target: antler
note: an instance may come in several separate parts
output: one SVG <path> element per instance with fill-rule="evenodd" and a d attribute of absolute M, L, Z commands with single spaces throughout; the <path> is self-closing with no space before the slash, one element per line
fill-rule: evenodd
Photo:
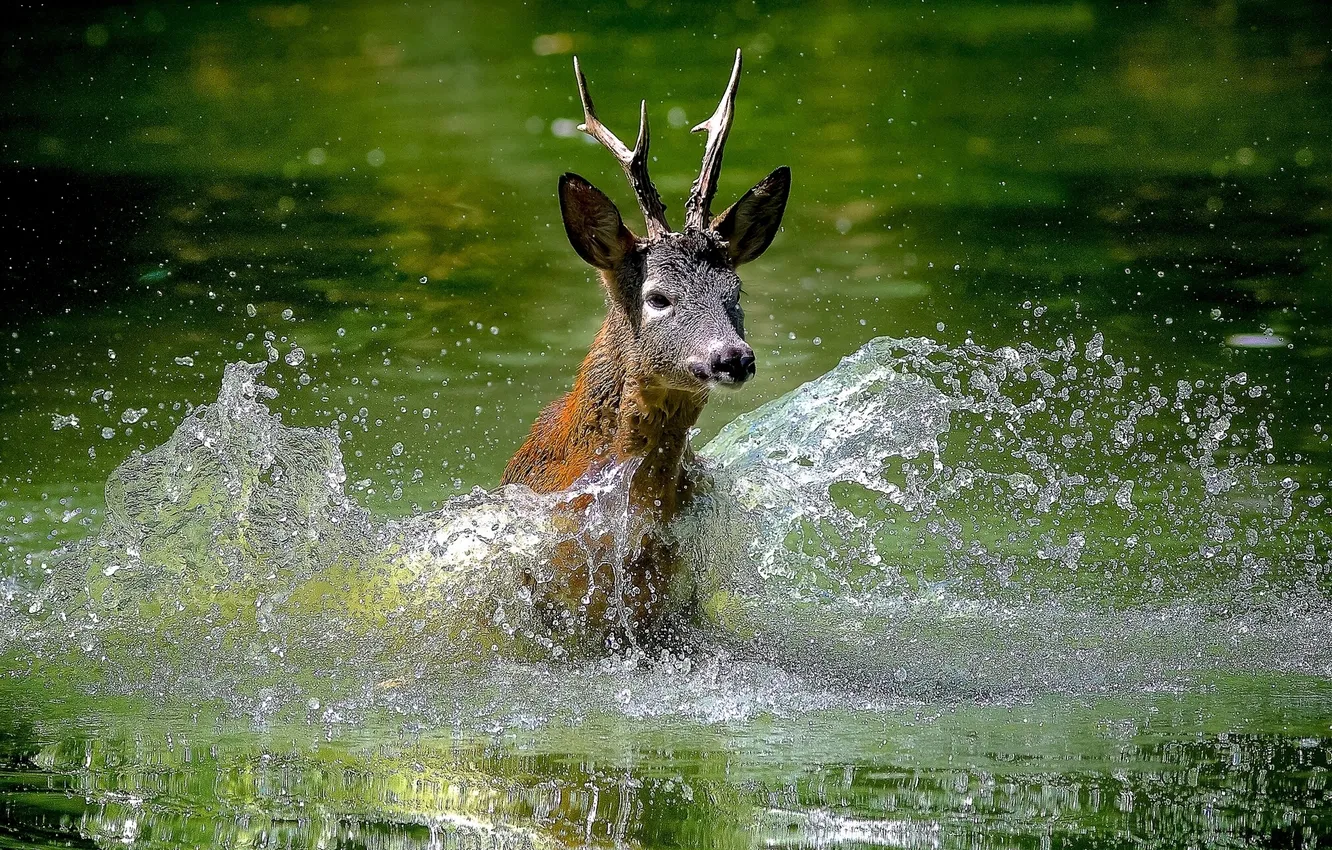
<path fill-rule="evenodd" d="M 710 204 L 715 195 L 722 162 L 723 151 L 733 120 L 735 99 L 741 70 L 741 51 L 737 49 L 732 73 L 725 92 L 716 110 L 708 120 L 695 126 L 691 132 L 707 131 L 708 137 L 699 178 L 694 182 L 686 206 L 686 229 L 703 230 L 709 226 Z"/>
<path fill-rule="evenodd" d="M 649 237 L 656 237 L 671 231 L 665 216 L 665 207 L 648 173 L 647 157 L 650 139 L 645 99 L 641 105 L 639 133 L 633 150 L 628 149 L 596 116 L 593 104 L 576 55 L 573 62 L 581 100 L 585 115 L 585 121 L 579 128 L 593 137 L 611 152 L 619 162 L 635 194 L 641 210 L 644 216 Z"/>

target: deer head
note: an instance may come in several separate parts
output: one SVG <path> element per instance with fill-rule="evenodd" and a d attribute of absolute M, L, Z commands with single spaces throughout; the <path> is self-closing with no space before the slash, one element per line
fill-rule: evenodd
<path fill-rule="evenodd" d="M 647 231 L 642 237 L 629 231 L 613 201 L 583 178 L 568 172 L 560 179 L 559 192 L 563 221 L 570 241 L 581 258 L 601 271 L 610 312 L 626 328 L 624 356 L 629 372 L 644 383 L 664 389 L 704 392 L 717 385 L 739 386 L 755 373 L 755 353 L 745 341 L 737 267 L 760 256 L 777 234 L 789 193 L 791 172 L 785 166 L 777 168 L 722 213 L 712 218 L 710 210 L 731 125 L 742 58 L 738 50 L 729 83 L 715 114 L 692 130 L 708 133 L 700 174 L 686 204 L 685 228 L 677 233 L 667 223 L 665 207 L 648 174 L 649 134 L 646 101 L 642 102 L 638 138 L 631 151 L 598 120 L 577 57 L 573 64 L 586 119 L 581 128 L 612 152 L 624 170 L 644 217 Z"/>

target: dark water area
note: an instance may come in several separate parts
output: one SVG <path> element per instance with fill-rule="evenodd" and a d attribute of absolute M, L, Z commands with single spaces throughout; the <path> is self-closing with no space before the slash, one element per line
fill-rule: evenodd
<path fill-rule="evenodd" d="M 0 71 L 0 627 L 0 846 L 442 847 L 575 845 L 868 847 L 1326 846 L 1332 833 L 1332 678 L 1328 402 L 1332 381 L 1332 19 L 1323 3 L 628 3 L 23 4 L 8 13 Z M 605 123 L 626 138 L 643 98 L 653 125 L 653 177 L 678 221 L 703 144 L 687 130 L 712 112 L 737 46 L 746 61 L 717 207 L 783 164 L 795 178 L 782 233 L 744 275 L 746 323 L 759 371 L 743 391 L 713 396 L 695 437 L 746 514 L 700 518 L 701 556 L 721 579 L 697 658 L 444 662 L 427 647 L 332 656 L 306 599 L 341 580 L 241 526 L 237 573 L 281 561 L 281 576 L 206 586 L 163 572 L 134 585 L 135 617 L 100 597 L 141 532 L 145 565 L 183 562 L 164 531 L 116 502 L 126 463 L 178 438 L 200 405 L 215 405 L 229 363 L 264 362 L 276 399 L 247 423 L 285 447 L 299 428 L 328 428 L 338 491 L 371 519 L 434 540 L 474 487 L 491 489 L 540 408 L 566 389 L 604 313 L 594 275 L 567 244 L 554 187 L 571 170 L 599 185 L 641 227 L 616 163 L 584 134 L 570 57 L 577 52 Z M 937 386 L 893 428 L 856 430 L 857 417 L 887 419 L 868 388 L 914 386 Z M 75 629 L 14 627 L 55 578 L 95 603 L 38 612 Z M 850 460 L 799 427 L 838 397 Z M 797 475 L 736 442 L 745 429 L 780 436 Z M 879 371 L 856 393 L 846 357 L 881 336 Z M 836 369 L 818 392 L 726 424 Z M 406 635 L 427 602 L 404 597 L 396 611 Z M 198 504 L 230 506 L 216 482 L 201 481 Z M 179 520 L 225 555 L 218 529 Z M 391 560 L 377 576 L 416 593 Z M 475 495 L 471 512 L 517 510 Z M 937 432 L 892 442 L 923 421 Z"/>

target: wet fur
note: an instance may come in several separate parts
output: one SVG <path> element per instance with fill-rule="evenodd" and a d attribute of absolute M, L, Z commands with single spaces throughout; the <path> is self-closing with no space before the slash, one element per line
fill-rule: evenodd
<path fill-rule="evenodd" d="M 581 514 L 592 505 L 590 494 L 569 499 L 555 520 L 570 533 L 552 555 L 548 575 L 525 578 L 547 620 L 570 634 L 637 640 L 650 637 L 672 613 L 666 603 L 681 580 L 682 566 L 663 530 L 689 500 L 690 486 L 684 471 L 689 452 L 688 434 L 704 408 L 711 388 L 686 368 L 702 344 L 731 337 L 743 341 L 743 314 L 739 307 L 740 281 L 734 266 L 757 257 L 770 244 L 778 228 L 789 188 L 789 171 L 782 167 L 769 175 L 702 232 L 668 233 L 647 241 L 631 234 L 607 196 L 576 175 L 565 175 L 559 184 L 562 215 L 571 243 L 582 258 L 599 269 L 608 314 L 580 368 L 572 390 L 543 410 L 525 441 L 506 467 L 501 484 L 523 484 L 540 493 L 561 492 L 613 465 L 638 460 L 629 488 L 630 520 L 641 545 L 625 564 L 618 563 L 609 537 L 593 539 L 579 532 Z M 643 299 L 646 283 L 672 298 L 670 321 L 645 321 Z"/>

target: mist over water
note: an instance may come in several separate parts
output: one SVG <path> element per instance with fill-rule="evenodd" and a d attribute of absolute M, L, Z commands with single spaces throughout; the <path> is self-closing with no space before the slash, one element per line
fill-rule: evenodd
<path fill-rule="evenodd" d="M 374 517 L 347 494 L 338 438 L 331 430 L 287 427 L 271 409 L 277 393 L 262 383 L 265 364 L 231 364 L 216 402 L 193 410 L 164 445 L 125 460 L 107 483 L 107 518 L 96 536 L 69 549 L 42 588 L 10 587 L 2 611 L 11 668 L 42 676 L 79 668 L 99 690 L 191 699 L 222 698 L 228 711 L 259 718 L 308 715 L 339 722 L 382 710 L 477 727 L 569 721 L 590 711 L 717 720 L 930 701 L 1013 702 L 1052 693 L 1105 694 L 1196 688 L 1208 674 L 1332 674 L 1324 500 L 1317 491 L 1268 465 L 1263 390 L 1241 374 L 1165 387 L 1104 351 L 1101 336 L 1051 349 L 948 347 L 925 340 L 875 339 L 824 376 L 736 420 L 699 451 L 700 496 L 671 531 L 686 554 L 698 615 L 686 645 L 671 652 L 630 648 L 610 655 L 575 645 L 535 614 L 521 572 L 541 573 L 554 546 L 578 533 L 551 519 L 568 494 L 540 496 L 520 486 L 456 497 L 436 511 L 394 521 Z M 582 522 L 630 546 L 624 491 L 631 468 L 577 486 L 596 496 Z"/>

